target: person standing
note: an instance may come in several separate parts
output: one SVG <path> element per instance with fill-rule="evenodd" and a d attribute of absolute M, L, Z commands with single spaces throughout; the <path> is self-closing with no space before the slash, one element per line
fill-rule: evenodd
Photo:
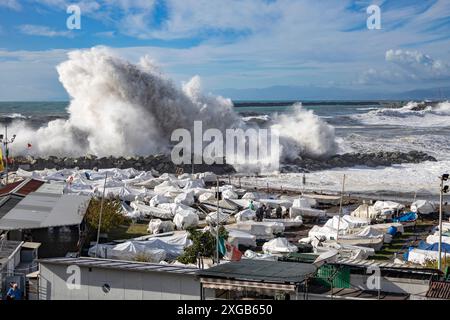
<path fill-rule="evenodd" d="M 282 208 L 280 204 L 278 204 L 276 210 L 276 215 L 277 219 L 281 219 L 282 217 Z"/>
<path fill-rule="evenodd" d="M 15 282 L 11 282 L 10 285 L 10 287 L 7 293 L 7 300 L 21 300 L 22 296 L 21 291 L 18 287 L 18 284 Z"/>
<path fill-rule="evenodd" d="M 264 214 L 265 210 L 265 206 L 263 203 L 263 205 L 259 207 L 256 211 L 256 217 L 258 222 L 261 222 L 263 219 Z"/>
<path fill-rule="evenodd" d="M 248 208 L 251 210 L 255 211 L 255 207 L 253 201 L 254 200 L 250 200 L 250 202 Z"/>
<path fill-rule="evenodd" d="M 265 210 L 265 217 L 266 219 L 270 219 L 272 214 L 272 208 L 268 205 Z"/>

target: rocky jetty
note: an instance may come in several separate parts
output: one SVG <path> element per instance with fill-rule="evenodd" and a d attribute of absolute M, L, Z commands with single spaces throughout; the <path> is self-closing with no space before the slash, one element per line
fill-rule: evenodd
<path fill-rule="evenodd" d="M 425 153 L 417 151 L 411 151 L 407 153 L 401 152 L 388 152 L 366 153 L 350 153 L 335 155 L 329 158 L 320 160 L 316 159 L 300 158 L 285 164 L 282 164 L 281 172 L 308 172 L 342 167 L 365 166 L 369 167 L 386 166 L 390 166 L 394 164 L 411 163 L 420 163 L 426 161 L 437 161 L 435 158 Z"/>
<path fill-rule="evenodd" d="M 20 168 L 27 170 L 60 169 L 67 168 L 91 169 L 96 168 L 100 169 L 109 168 L 118 168 L 122 169 L 129 168 L 134 168 L 138 170 L 142 170 L 149 171 L 153 169 L 163 173 L 176 173 L 181 168 L 188 173 L 192 172 L 192 165 L 175 165 L 171 160 L 170 155 L 159 154 L 155 155 L 135 157 L 98 157 L 91 155 L 73 158 L 69 157 L 61 158 L 55 156 L 51 156 L 44 158 L 20 157 L 14 158 L 14 162 L 10 165 L 10 170 L 16 170 Z M 217 164 L 213 165 L 194 165 L 194 172 L 203 172 L 210 171 L 219 174 L 230 174 L 235 172 L 234 168 L 230 165 L 225 164 L 221 165 Z"/>
<path fill-rule="evenodd" d="M 71 158 L 70 157 L 62 158 L 52 156 L 44 158 L 20 157 L 14 158 L 14 162 L 9 165 L 11 172 L 20 168 L 27 170 L 60 169 L 67 168 L 92 169 L 96 167 L 100 169 L 107 168 L 133 168 L 141 170 L 149 171 L 153 169 L 159 172 L 175 173 L 181 168 L 186 172 L 192 172 L 192 165 L 184 165 L 178 166 L 173 163 L 169 155 L 159 154 L 142 157 L 103 157 L 99 158 L 93 155 Z M 281 164 L 281 172 L 308 172 L 342 167 L 365 166 L 371 167 L 382 166 L 389 166 L 393 164 L 410 163 L 418 163 L 426 161 L 436 161 L 435 158 L 425 153 L 416 151 L 412 151 L 407 153 L 397 152 L 357 153 L 351 153 L 336 155 L 326 159 L 318 159 L 300 158 Z M 201 172 L 211 171 L 217 174 L 222 175 L 235 173 L 235 169 L 230 165 L 226 164 L 220 165 L 219 164 L 209 165 L 203 164 L 194 166 L 194 172 Z"/>

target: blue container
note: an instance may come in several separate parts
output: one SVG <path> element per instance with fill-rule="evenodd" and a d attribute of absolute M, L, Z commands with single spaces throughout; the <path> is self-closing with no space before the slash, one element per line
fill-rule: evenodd
<path fill-rule="evenodd" d="M 393 236 L 395 236 L 397 233 L 397 228 L 393 226 L 392 226 L 388 228 L 387 233 Z"/>

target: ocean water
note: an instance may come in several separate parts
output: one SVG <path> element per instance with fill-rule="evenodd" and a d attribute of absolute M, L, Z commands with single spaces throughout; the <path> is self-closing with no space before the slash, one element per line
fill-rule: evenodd
<path fill-rule="evenodd" d="M 346 191 L 351 192 L 404 192 L 437 195 L 438 176 L 450 170 L 450 103 L 443 102 L 432 107 L 417 110 L 415 103 L 397 104 L 382 102 L 327 102 L 303 103 L 303 109 L 310 110 L 335 129 L 339 153 L 349 152 L 406 151 L 416 150 L 425 152 L 435 157 L 440 161 L 417 164 L 407 164 L 376 168 L 356 167 L 321 171 L 307 174 L 307 186 L 299 186 L 300 174 L 282 174 L 270 175 L 259 181 L 253 182 L 289 188 L 295 188 L 330 191 L 340 191 L 342 174 L 347 174 Z M 69 102 L 0 102 L 0 123 L 19 128 L 18 123 L 36 129 L 48 126 L 50 122 L 59 119 L 67 120 L 69 116 L 67 109 Z M 293 102 L 274 103 L 266 101 L 256 101 L 252 103 L 237 101 L 233 109 L 247 122 L 267 123 L 280 114 L 289 114 Z"/>
<path fill-rule="evenodd" d="M 445 102 L 435 107 L 417 111 L 412 110 L 415 104 L 404 104 L 403 107 L 398 107 L 399 103 L 395 102 L 375 101 L 370 102 L 340 101 L 336 102 L 328 101 L 324 102 L 316 101 L 302 103 L 304 109 L 310 110 L 333 127 L 335 131 L 340 153 L 351 152 L 399 151 L 406 152 L 414 150 L 425 152 L 441 160 L 448 159 L 450 155 L 450 104 Z M 69 102 L 0 102 L 0 123 L 9 125 L 20 122 L 35 129 L 45 126 L 50 122 L 57 119 L 69 119 L 69 114 L 67 110 Z M 263 101 L 256 101 L 250 102 L 234 101 L 234 110 L 244 119 L 248 121 L 260 120 L 264 122 L 268 121 L 276 115 L 289 113 L 294 101 L 279 102 Z"/>

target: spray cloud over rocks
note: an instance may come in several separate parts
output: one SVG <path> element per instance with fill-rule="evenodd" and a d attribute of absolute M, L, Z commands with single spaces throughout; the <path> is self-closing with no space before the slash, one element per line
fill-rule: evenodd
<path fill-rule="evenodd" d="M 17 154 L 27 153 L 25 146 L 30 142 L 33 146 L 29 154 L 36 156 L 76 156 L 90 154 L 98 156 L 114 156 L 145 155 L 170 152 L 171 145 L 170 136 L 175 129 L 184 128 L 191 131 L 195 121 L 202 121 L 204 130 L 215 127 L 223 132 L 227 129 L 238 128 L 246 129 L 250 127 L 233 109 L 233 105 L 230 99 L 201 92 L 200 78 L 196 75 L 180 89 L 164 76 L 148 57 L 142 58 L 139 64 L 134 65 L 114 55 L 108 48 L 96 47 L 90 49 L 69 52 L 69 59 L 58 66 L 59 79 L 71 98 L 70 104 L 68 108 L 69 118 L 54 120 L 36 130 L 30 128 L 24 120 L 13 121 L 10 132 L 17 133 L 17 140 L 10 148 Z M 279 131 L 282 159 L 294 159 L 299 156 L 314 157 L 323 157 L 333 155 L 337 149 L 333 128 L 310 111 L 304 109 L 298 104 L 292 108 L 292 113 L 278 116 L 270 126 Z"/>

